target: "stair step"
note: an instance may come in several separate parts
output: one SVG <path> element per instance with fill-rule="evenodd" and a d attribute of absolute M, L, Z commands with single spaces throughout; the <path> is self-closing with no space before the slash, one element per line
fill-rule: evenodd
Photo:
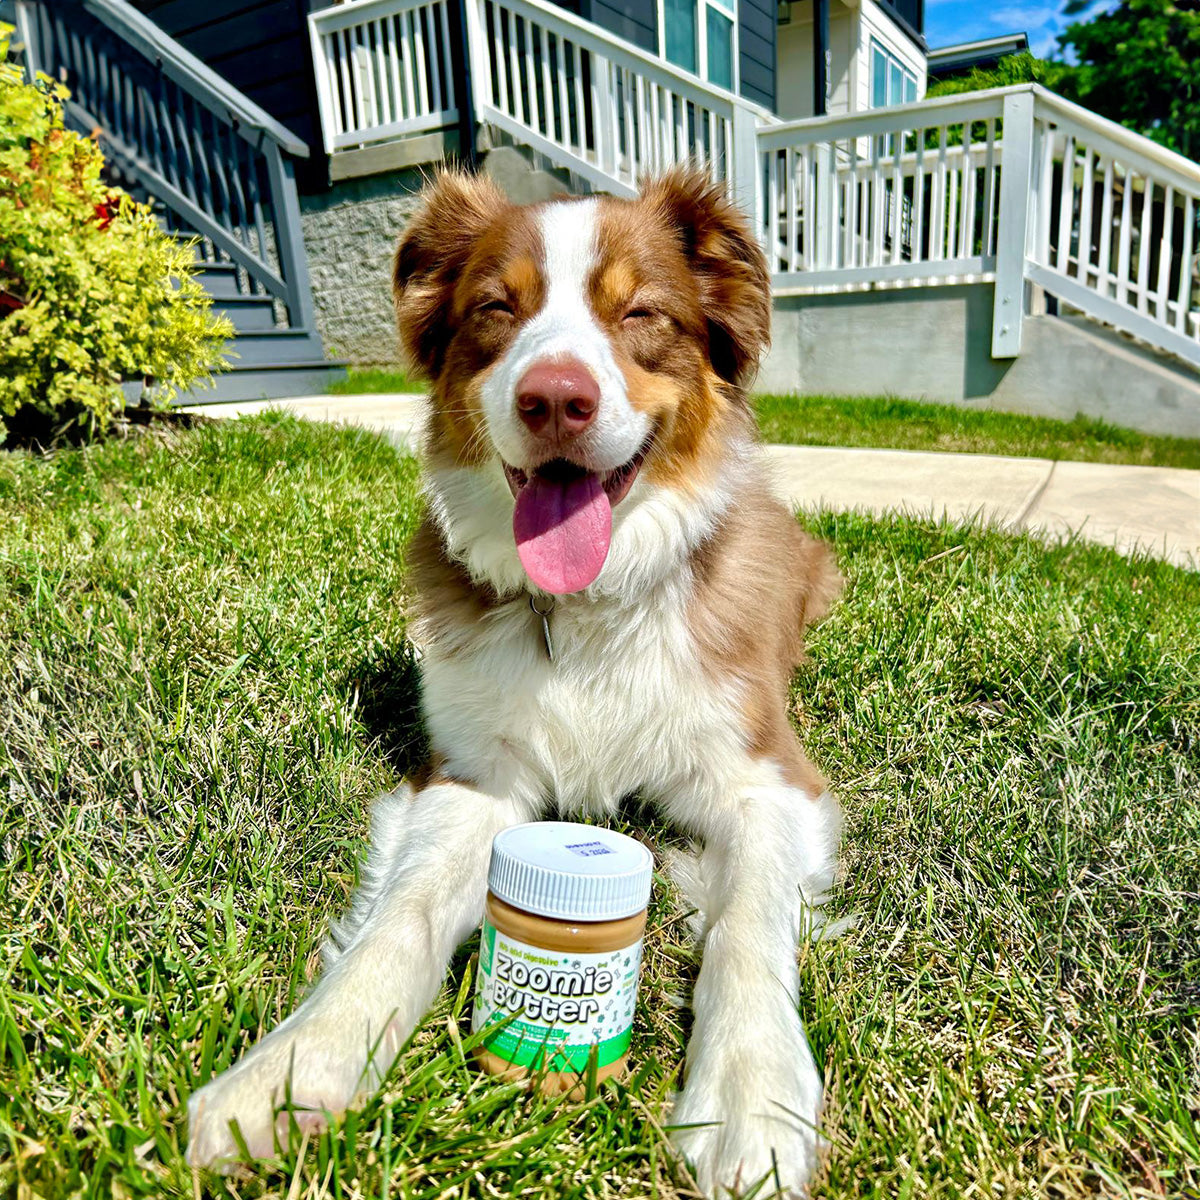
<path fill-rule="evenodd" d="M 244 294 L 239 289 L 238 268 L 233 264 L 198 263 L 197 279 L 209 294 L 216 298 L 244 298 Z"/>
<path fill-rule="evenodd" d="M 174 403 L 178 406 L 211 404 L 218 407 L 221 403 L 244 400 L 277 399 L 326 393 L 330 384 L 345 377 L 345 366 L 340 363 L 318 360 L 306 362 L 285 363 L 234 370 L 215 377 L 215 388 L 197 388 L 189 392 L 182 392 Z"/>
<path fill-rule="evenodd" d="M 277 328 L 273 301 L 267 297 L 224 297 L 214 300 L 213 312 L 227 316 L 233 323 L 238 333 L 273 331 Z"/>
<path fill-rule="evenodd" d="M 231 367 L 233 371 L 270 367 L 311 364 L 324 361 L 323 349 L 318 336 L 310 331 L 286 329 L 240 331 L 227 346 Z"/>

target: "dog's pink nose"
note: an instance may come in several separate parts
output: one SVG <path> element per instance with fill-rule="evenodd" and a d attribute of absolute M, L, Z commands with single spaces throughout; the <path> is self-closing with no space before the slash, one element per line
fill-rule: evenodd
<path fill-rule="evenodd" d="M 517 387 L 517 409 L 521 420 L 534 435 L 552 441 L 566 441 L 579 435 L 594 420 L 600 401 L 599 385 L 588 369 L 574 357 L 536 362 L 526 372 Z"/>

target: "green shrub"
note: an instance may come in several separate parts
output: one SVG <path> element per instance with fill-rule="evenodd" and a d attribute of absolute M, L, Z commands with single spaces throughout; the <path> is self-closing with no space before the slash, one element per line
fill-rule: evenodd
<path fill-rule="evenodd" d="M 4 418 L 35 410 L 62 425 L 75 422 L 102 429 L 123 404 L 120 380 L 154 377 L 158 403 L 168 403 L 180 389 L 209 379 L 224 364 L 219 354 L 233 327 L 210 312 L 210 299 L 193 276 L 192 248 L 163 232 L 150 210 L 101 180 L 103 157 L 95 142 L 63 127 L 62 109 L 67 90 L 43 76 L 31 87 L 7 55 L 11 27 L 0 25 L 0 443 L 5 432 Z"/>

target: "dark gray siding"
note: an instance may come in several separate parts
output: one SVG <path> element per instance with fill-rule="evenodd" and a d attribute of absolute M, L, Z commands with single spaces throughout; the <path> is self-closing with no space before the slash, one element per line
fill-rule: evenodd
<path fill-rule="evenodd" d="M 305 163 L 297 163 L 298 180 L 323 187 L 325 170 L 306 22 L 309 4 L 303 0 L 136 0 L 134 4 L 163 30 L 306 142 L 312 157 Z"/>
<path fill-rule="evenodd" d="M 739 67 L 740 89 L 742 96 L 775 110 L 776 0 L 738 0 L 739 16 Z M 561 7 L 577 13 L 651 53 L 657 53 L 657 0 L 557 0 Z"/>
<path fill-rule="evenodd" d="M 633 44 L 652 53 L 657 53 L 657 0 L 580 0 L 578 7 L 571 3 L 561 3 L 562 7 L 570 9 Z"/>
<path fill-rule="evenodd" d="M 774 111 L 775 104 L 776 20 L 777 0 L 738 0 L 739 26 L 739 61 L 740 91 L 743 96 Z"/>

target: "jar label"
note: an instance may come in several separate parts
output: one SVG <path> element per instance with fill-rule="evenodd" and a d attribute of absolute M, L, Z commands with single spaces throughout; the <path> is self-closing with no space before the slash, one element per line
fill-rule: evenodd
<path fill-rule="evenodd" d="M 629 1046 L 642 949 L 642 939 L 617 951 L 595 954 L 551 951 L 525 943 L 498 931 L 485 919 L 482 932 L 472 1032 L 499 1026 L 482 1040 L 489 1052 L 514 1065 L 584 1073 L 594 1046 L 598 1068 L 605 1066 L 625 1055 Z"/>

